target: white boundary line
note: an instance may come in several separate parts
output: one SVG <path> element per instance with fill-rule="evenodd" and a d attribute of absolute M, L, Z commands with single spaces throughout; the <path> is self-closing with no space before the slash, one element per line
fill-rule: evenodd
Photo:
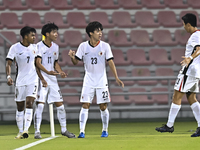
<path fill-rule="evenodd" d="M 26 149 L 34 146 L 44 142 L 55 138 L 59 136 L 54 136 L 52 137 L 47 138 L 34 142 L 29 144 L 15 149 L 13 150 L 25 150 Z"/>

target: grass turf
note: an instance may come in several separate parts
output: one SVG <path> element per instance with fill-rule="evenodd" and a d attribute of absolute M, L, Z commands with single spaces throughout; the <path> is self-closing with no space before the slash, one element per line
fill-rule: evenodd
<path fill-rule="evenodd" d="M 176 122 L 175 127 L 175 132 L 171 133 L 160 133 L 155 131 L 155 127 L 163 125 L 159 122 L 133 122 L 117 123 L 111 122 L 109 126 L 109 138 L 101 138 L 101 123 L 88 123 L 86 129 L 86 139 L 71 139 L 61 136 L 60 132 L 60 128 L 59 124 L 55 124 L 55 129 L 57 138 L 53 139 L 29 148 L 31 150 L 40 150 L 53 149 L 60 150 L 64 149 L 77 150 L 100 150 L 104 149 L 113 150 L 147 150 L 145 149 L 152 150 L 185 150 L 199 148 L 199 142 L 200 138 L 191 138 L 190 135 L 195 132 L 196 128 L 196 122 Z M 0 149 L 7 150 L 18 148 L 38 140 L 34 139 L 34 130 L 32 125 L 30 128 L 30 137 L 27 139 L 15 140 L 14 138 L 17 134 L 18 131 L 16 125 L 0 125 Z M 42 138 L 46 138 L 50 136 L 50 128 L 48 124 L 42 124 L 41 131 Z M 68 124 L 68 131 L 75 133 L 77 137 L 79 133 L 79 128 L 78 124 Z"/>

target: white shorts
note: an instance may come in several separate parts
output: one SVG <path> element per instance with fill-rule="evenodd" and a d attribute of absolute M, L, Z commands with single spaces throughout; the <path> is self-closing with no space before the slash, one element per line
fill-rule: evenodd
<path fill-rule="evenodd" d="M 38 98 L 36 100 L 37 102 L 41 102 L 45 103 L 47 99 L 48 104 L 56 102 L 62 102 L 63 100 L 62 95 L 60 89 L 58 85 L 48 85 L 47 87 L 43 87 L 41 83 L 39 86 L 38 94 Z"/>
<path fill-rule="evenodd" d="M 21 86 L 16 86 L 15 89 L 15 100 L 16 102 L 25 101 L 26 99 L 26 97 L 32 97 L 36 98 L 38 90 L 38 83 L 35 83 L 33 84 Z"/>
<path fill-rule="evenodd" d="M 199 84 L 199 79 L 194 77 L 188 76 L 183 74 L 179 74 L 175 83 L 174 89 L 180 92 L 187 93 L 187 92 L 198 93 L 199 91 L 198 82 Z"/>
<path fill-rule="evenodd" d="M 97 104 L 105 103 L 109 103 L 111 99 L 110 98 L 110 94 L 108 88 L 109 87 L 101 88 L 95 88 L 87 87 L 83 86 L 81 95 L 80 100 L 81 103 L 92 103 L 93 98 L 94 98 L 95 93 L 96 91 Z"/>

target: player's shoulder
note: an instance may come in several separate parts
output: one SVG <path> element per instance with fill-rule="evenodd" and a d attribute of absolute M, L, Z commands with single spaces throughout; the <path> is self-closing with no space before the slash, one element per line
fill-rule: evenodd
<path fill-rule="evenodd" d="M 58 48 L 60 46 L 54 42 L 52 42 L 52 46 Z"/>
<path fill-rule="evenodd" d="M 18 42 L 16 43 L 12 45 L 11 44 L 10 50 L 13 49 L 11 50 L 16 49 L 20 48 L 18 47 L 22 45 L 20 44 L 22 43 Z"/>

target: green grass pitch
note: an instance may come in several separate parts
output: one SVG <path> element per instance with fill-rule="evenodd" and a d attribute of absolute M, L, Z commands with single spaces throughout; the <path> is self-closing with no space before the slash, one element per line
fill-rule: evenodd
<path fill-rule="evenodd" d="M 190 135 L 195 131 L 197 126 L 196 122 L 190 121 L 192 122 L 175 122 L 175 132 L 171 133 L 160 133 L 154 130 L 156 126 L 161 126 L 163 122 L 131 122 L 119 123 L 111 122 L 109 126 L 109 138 L 101 138 L 101 123 L 88 123 L 86 129 L 86 135 L 85 139 L 70 139 L 60 135 L 60 128 L 59 124 L 55 124 L 55 129 L 57 138 L 53 139 L 29 148 L 31 150 L 67 150 L 186 150 L 190 149 L 190 150 L 199 148 L 200 141 L 200 137 L 195 138 L 191 138 Z M 14 139 L 18 131 L 16 125 L 0 125 L 0 149 L 5 150 L 9 150 L 18 148 L 38 140 L 34 139 L 34 134 L 33 124 L 30 128 L 30 137 L 27 139 L 22 139 L 18 140 Z M 42 124 L 41 130 L 41 134 L 43 138 L 50 137 L 50 128 L 48 124 Z M 70 123 L 67 127 L 69 131 L 75 133 L 77 137 L 79 133 L 79 125 Z"/>

